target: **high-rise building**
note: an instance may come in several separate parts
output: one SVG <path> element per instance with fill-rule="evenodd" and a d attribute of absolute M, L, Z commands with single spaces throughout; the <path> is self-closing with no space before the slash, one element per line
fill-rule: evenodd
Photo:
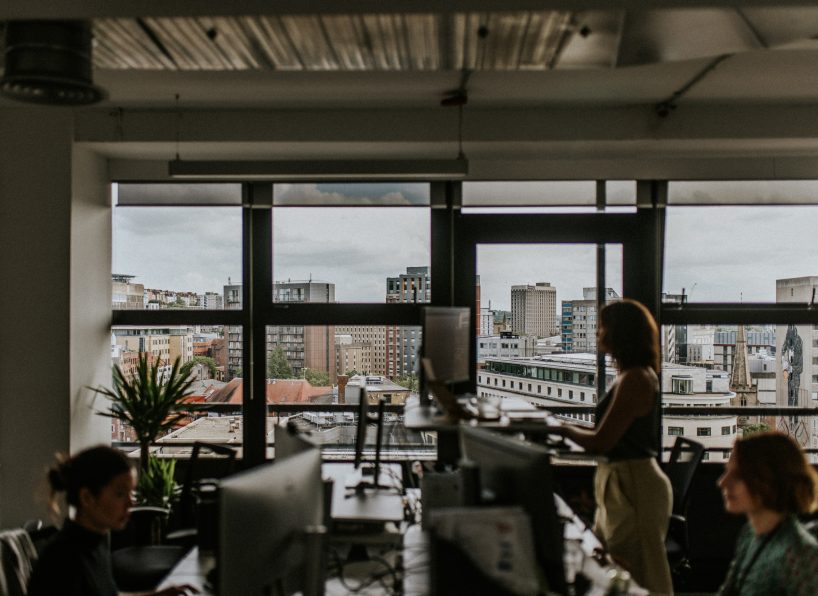
<path fill-rule="evenodd" d="M 328 374 L 332 384 L 337 379 L 335 349 L 335 328 L 331 325 L 313 325 L 311 326 L 271 326 L 267 328 L 267 339 L 268 353 L 277 346 L 282 347 L 295 377 L 302 376 L 307 369 Z M 300 281 L 274 282 L 273 302 L 290 302 L 335 303 L 335 283 L 310 281 Z"/>
<path fill-rule="evenodd" d="M 556 288 L 545 282 L 539 282 L 534 285 L 512 285 L 511 293 L 512 332 L 518 335 L 532 335 L 538 337 L 545 337 L 556 335 L 558 331 L 556 308 Z"/>
<path fill-rule="evenodd" d="M 596 352 L 597 308 L 596 287 L 589 288 L 583 288 L 583 300 L 562 301 L 562 322 L 561 331 L 563 352 Z M 605 303 L 612 302 L 620 298 L 617 292 L 611 288 L 605 288 Z"/>
<path fill-rule="evenodd" d="M 227 363 L 226 380 L 229 380 L 236 376 L 243 369 L 243 335 L 241 326 L 227 326 Z M 223 304 L 225 309 L 230 310 L 240 310 L 242 307 L 242 284 L 232 284 L 232 280 L 228 277 L 228 284 L 223 287 Z"/>
<path fill-rule="evenodd" d="M 420 348 L 422 332 L 420 327 L 401 327 L 393 325 L 388 325 L 385 330 L 386 352 L 386 375 L 392 378 L 414 374 L 416 370 L 418 352 Z M 407 267 L 406 273 L 402 273 L 395 277 L 387 278 L 386 303 L 429 303 L 431 299 L 431 282 L 428 266 L 420 267 Z"/>
<path fill-rule="evenodd" d="M 776 402 L 779 407 L 812 407 L 818 398 L 818 365 L 813 363 L 818 361 L 818 335 L 813 325 L 805 324 L 776 325 L 776 349 L 777 359 L 776 382 Z M 780 279 L 776 280 L 776 303 L 796 302 L 811 303 L 818 289 L 818 276 Z M 791 435 L 803 446 L 812 448 L 818 447 L 818 418 L 793 415 L 777 417 L 776 428 Z"/>
<path fill-rule="evenodd" d="M 294 376 L 302 376 L 306 369 L 329 374 L 330 382 L 334 383 L 336 378 L 335 345 L 335 326 L 267 326 L 266 346 L 268 354 L 277 347 L 281 347 Z M 273 282 L 273 302 L 316 302 L 333 303 L 335 287 L 333 283 L 311 281 L 301 281 Z M 242 332 L 240 326 L 228 326 L 228 361 L 229 377 L 233 377 L 241 367 L 242 343 Z M 227 309 L 240 309 L 242 305 L 242 285 L 224 285 L 224 302 Z"/>

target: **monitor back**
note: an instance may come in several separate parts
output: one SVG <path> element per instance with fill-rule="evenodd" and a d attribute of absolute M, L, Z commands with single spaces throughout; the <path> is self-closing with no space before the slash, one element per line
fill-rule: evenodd
<path fill-rule="evenodd" d="M 290 456 L 273 464 L 266 464 L 224 480 L 220 487 L 218 566 L 219 596 L 261 596 L 267 594 L 292 594 L 302 589 L 306 559 L 304 532 L 309 527 L 319 526 L 323 521 L 323 497 L 320 449 L 310 449 Z"/>

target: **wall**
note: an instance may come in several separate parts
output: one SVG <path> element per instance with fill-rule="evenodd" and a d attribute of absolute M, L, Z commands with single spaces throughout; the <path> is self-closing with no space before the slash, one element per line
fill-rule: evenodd
<path fill-rule="evenodd" d="M 71 253 L 71 163 L 72 117 L 70 111 L 52 108 L 3 108 L 0 112 L 0 275 L 5 287 L 0 294 L 0 471 L 0 527 L 16 526 L 29 518 L 42 516 L 45 510 L 34 502 L 35 489 L 43 483 L 45 466 L 52 461 L 55 452 L 69 450 L 70 333 L 69 314 L 70 296 L 69 261 Z"/>
<path fill-rule="evenodd" d="M 73 175 L 71 225 L 70 330 L 70 388 L 71 410 L 70 447 L 72 452 L 97 443 L 109 443 L 111 438 L 111 421 L 95 414 L 107 404 L 102 398 L 98 398 L 88 387 L 111 384 L 110 322 L 111 318 L 111 236 L 112 218 L 107 180 L 107 161 L 87 148 L 75 146 L 73 152 Z"/>

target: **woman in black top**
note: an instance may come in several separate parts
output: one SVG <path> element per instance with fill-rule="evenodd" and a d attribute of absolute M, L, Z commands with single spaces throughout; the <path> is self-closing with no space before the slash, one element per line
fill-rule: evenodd
<path fill-rule="evenodd" d="M 112 573 L 108 534 L 113 529 L 123 529 L 128 521 L 134 478 L 128 459 L 120 452 L 108 447 L 100 446 L 87 449 L 66 460 L 60 462 L 49 470 L 48 479 L 52 492 L 51 505 L 56 510 L 56 493 L 65 492 L 67 504 L 75 508 L 74 519 L 66 519 L 62 528 L 47 544 L 35 566 L 28 587 L 28 596 L 117 596 L 118 592 Z M 197 592 L 189 586 L 180 586 L 157 592 L 155 596 L 170 596 Z"/>
<path fill-rule="evenodd" d="M 553 428 L 554 432 L 566 435 L 590 452 L 604 455 L 607 461 L 599 462 L 595 481 L 596 512 L 595 531 L 604 541 L 610 554 L 630 572 L 639 584 L 655 593 L 672 594 L 672 584 L 664 544 L 672 507 L 671 485 L 655 460 L 659 451 L 659 415 L 660 389 L 657 375 L 660 367 L 660 353 L 657 327 L 649 311 L 637 301 L 626 299 L 609 304 L 601 310 L 598 321 L 597 345 L 600 351 L 610 355 L 617 366 L 618 374 L 610 389 L 597 405 L 595 429 L 566 425 Z"/>

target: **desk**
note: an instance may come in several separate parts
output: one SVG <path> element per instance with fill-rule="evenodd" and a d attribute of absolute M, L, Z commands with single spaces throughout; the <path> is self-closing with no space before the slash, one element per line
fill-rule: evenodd
<path fill-rule="evenodd" d="M 422 405 L 416 396 L 407 400 L 404 411 L 404 424 L 407 429 L 438 431 L 439 459 L 447 463 L 456 463 L 452 457 L 452 451 L 459 452 L 454 446 L 446 443 L 453 440 L 450 435 L 456 432 L 460 425 L 473 425 L 501 432 L 517 432 L 542 435 L 547 433 L 546 426 L 558 426 L 562 424 L 561 420 L 543 410 L 538 409 L 524 400 L 514 400 L 510 405 L 501 401 L 500 418 L 496 420 L 453 420 L 443 413 L 434 405 Z M 570 439 L 553 435 L 556 447 L 551 447 L 555 457 L 565 460 L 598 461 L 605 460 L 604 456 L 588 454 L 583 448 Z M 535 412 L 539 418 L 526 420 L 525 416 L 527 412 Z"/>
<path fill-rule="evenodd" d="M 592 583 L 586 596 L 603 596 L 607 589 L 609 564 L 599 554 L 603 545 L 559 495 L 554 495 L 557 513 L 565 522 L 564 528 L 566 576 L 570 584 L 577 573 L 582 573 Z M 398 538 L 377 541 L 383 552 L 390 551 L 388 564 L 398 568 L 398 579 L 406 596 L 420 596 L 429 593 L 430 562 L 428 552 L 429 536 L 416 524 L 407 528 L 402 525 Z M 205 596 L 213 596 L 214 592 L 206 585 L 205 577 L 216 565 L 215 555 L 201 553 L 195 548 L 182 559 L 157 589 L 164 589 L 173 585 L 188 584 L 194 586 Z M 375 514 L 366 512 L 354 498 L 345 499 L 346 487 L 341 479 L 354 467 L 350 464 L 324 464 L 325 475 L 337 479 L 333 492 L 333 519 L 352 521 L 374 519 Z M 356 588 L 361 582 L 386 569 L 382 563 L 370 561 L 344 565 L 344 576 L 348 584 Z M 338 577 L 331 577 L 326 584 L 326 596 L 346 595 L 352 593 Z M 374 581 L 369 587 L 355 593 L 367 596 L 380 596 L 394 592 Z M 648 592 L 633 585 L 628 593 L 633 596 L 646 596 Z M 330 541 L 336 544 L 341 538 L 331 536 Z M 395 497 L 399 502 L 402 498 L 395 493 Z"/>
<path fill-rule="evenodd" d="M 331 507 L 331 517 L 333 521 L 344 522 L 393 522 L 398 523 L 403 520 L 403 499 L 399 492 L 401 481 L 401 467 L 396 464 L 382 464 L 379 483 L 389 488 L 379 490 L 365 489 L 362 494 L 354 494 L 353 489 L 346 486 L 346 480 L 354 471 L 354 465 L 347 463 L 323 463 L 322 470 L 324 477 L 333 479 L 333 487 Z"/>

